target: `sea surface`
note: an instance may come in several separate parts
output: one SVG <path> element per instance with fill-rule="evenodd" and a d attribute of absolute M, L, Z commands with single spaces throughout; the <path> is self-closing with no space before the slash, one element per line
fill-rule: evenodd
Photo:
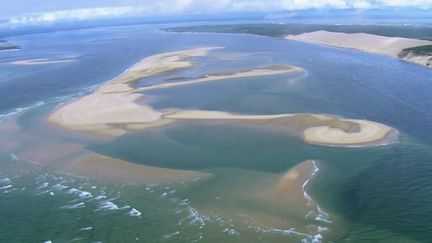
<path fill-rule="evenodd" d="M 350 50 L 327 47 L 280 39 L 234 34 L 163 33 L 158 25 L 137 25 L 85 29 L 8 37 L 7 41 L 22 45 L 22 51 L 0 52 L 0 130 L 3 137 L 0 142 L 0 242 L 9 242 L 302 242 L 430 242 L 432 235 L 432 70 L 393 58 Z M 143 132 L 130 133 L 112 140 L 83 139 L 64 135 L 68 132 L 46 124 L 45 117 L 57 106 L 91 92 L 100 84 L 110 80 L 144 57 L 163 52 L 213 46 L 224 47 L 213 51 L 206 57 L 193 58 L 199 65 L 194 68 L 142 80 L 136 85 L 147 86 L 179 77 L 189 79 L 208 73 L 240 70 L 277 64 L 287 64 L 305 68 L 305 73 L 224 80 L 145 92 L 145 101 L 158 109 L 173 108 L 216 110 L 247 114 L 317 113 L 381 122 L 399 130 L 400 142 L 385 145 L 360 148 L 342 148 L 311 145 L 292 135 L 241 124 L 216 122 L 184 122 Z M 89 151 L 139 164 L 174 169 L 196 170 L 214 175 L 209 179 L 164 183 L 118 182 L 66 173 L 53 166 L 67 159 L 60 156 L 52 163 L 43 163 L 43 153 L 57 153 L 44 145 L 53 141 L 66 144 L 72 140 L 77 141 Z M 316 168 L 303 190 L 316 206 L 316 217 L 298 216 L 295 208 L 290 208 L 267 196 L 266 192 L 287 171 L 306 160 L 314 160 Z M 42 58 L 52 60 L 72 59 L 72 62 L 32 65 L 10 64 L 14 61 Z"/>

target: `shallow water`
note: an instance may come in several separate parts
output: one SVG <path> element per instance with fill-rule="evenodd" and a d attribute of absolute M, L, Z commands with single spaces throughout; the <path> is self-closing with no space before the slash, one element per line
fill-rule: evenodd
<path fill-rule="evenodd" d="M 18 142 L 18 146 L 0 150 L 0 218 L 5 226 L 0 229 L 0 241 L 69 241 L 74 240 L 111 242 L 120 241 L 161 241 L 248 242 L 255 241 L 274 242 L 299 241 L 308 237 L 294 232 L 319 234 L 318 225 L 329 230 L 321 232 L 326 241 L 380 241 L 389 242 L 428 241 L 432 235 L 432 221 L 428 217 L 432 212 L 432 164 L 432 141 L 431 116 L 432 70 L 391 58 L 353 51 L 317 46 L 291 41 L 243 35 L 205 34 L 178 34 L 156 31 L 157 26 L 127 26 L 49 33 L 9 38 L 24 47 L 22 51 L 2 53 L 0 57 L 0 110 L 2 115 L 21 112 L 17 122 L 21 128 L 20 136 L 2 132 Z M 91 91 L 95 85 L 111 79 L 145 56 L 163 52 L 204 46 L 224 46 L 207 57 L 195 59 L 201 64 L 196 68 L 141 81 L 138 85 L 150 85 L 175 77 L 195 77 L 207 72 L 228 71 L 281 63 L 299 66 L 307 69 L 307 73 L 227 80 L 146 92 L 146 101 L 158 108 L 195 108 L 253 114 L 273 114 L 297 112 L 334 114 L 352 118 L 369 119 L 390 125 L 400 130 L 400 143 L 366 148 L 333 148 L 306 144 L 299 137 L 243 124 L 214 122 L 207 123 L 189 122 L 126 135 L 109 142 L 70 135 L 44 124 L 43 117 L 57 104 Z M 58 158 L 52 163 L 41 167 L 22 157 L 28 149 L 43 144 L 81 144 L 91 151 L 141 164 L 167 168 L 196 170 L 213 174 L 212 179 L 162 184 L 123 183 L 93 178 L 84 178 L 60 172 L 57 168 L 66 158 Z M 293 214 L 297 209 L 281 207 L 278 200 L 266 194 L 285 172 L 307 159 L 315 159 L 319 171 L 308 184 L 307 191 L 329 216 L 330 223 Z M 77 59 L 70 63 L 23 66 L 9 64 L 10 61 L 37 58 L 63 58 L 71 55 Z M 290 231 L 289 225 L 296 225 L 297 231 Z M 30 157 L 44 158 L 35 152 Z M 2 127 L 8 120 L 3 116 Z M 34 108 L 21 111 L 25 106 Z"/>

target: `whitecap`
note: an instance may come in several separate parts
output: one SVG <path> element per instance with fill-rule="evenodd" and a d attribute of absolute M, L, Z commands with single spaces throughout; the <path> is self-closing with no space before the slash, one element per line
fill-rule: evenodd
<path fill-rule="evenodd" d="M 99 200 L 107 198 L 105 195 L 99 195 L 95 197 L 94 196 L 94 200 Z"/>
<path fill-rule="evenodd" d="M 177 232 L 174 232 L 170 234 L 164 235 L 163 238 L 172 238 L 172 237 L 180 234 L 180 231 L 175 231 Z"/>
<path fill-rule="evenodd" d="M 81 190 L 74 188 L 69 189 L 66 193 L 71 194 L 78 194 L 82 192 Z"/>
<path fill-rule="evenodd" d="M 0 190 L 7 189 L 12 187 L 12 185 L 5 185 L 7 186 L 0 187 Z"/>
<path fill-rule="evenodd" d="M 86 191 L 81 191 L 78 195 L 80 198 L 85 199 L 83 198 L 88 198 L 93 197 L 91 193 Z"/>
<path fill-rule="evenodd" d="M 36 188 L 37 190 L 42 189 L 48 187 L 49 183 L 47 182 L 42 183 L 41 185 Z"/>
<path fill-rule="evenodd" d="M 85 207 L 85 203 L 83 202 L 81 202 L 76 204 L 70 205 L 66 205 L 61 208 L 65 209 L 74 209 L 81 208 Z"/>
<path fill-rule="evenodd" d="M 188 219 L 191 219 L 190 224 L 197 224 L 201 227 L 205 226 L 204 220 L 203 219 L 197 210 L 192 207 L 189 207 L 189 214 Z"/>
<path fill-rule="evenodd" d="M 91 227 L 86 227 L 79 229 L 82 231 L 86 231 L 91 230 L 94 228 L 90 226 Z"/>
<path fill-rule="evenodd" d="M 239 235 L 240 233 L 233 229 L 226 228 L 221 232 L 226 233 L 228 233 L 230 235 Z"/>
<path fill-rule="evenodd" d="M 104 211 L 111 210 L 117 210 L 120 208 L 117 205 L 109 201 L 108 202 L 104 202 L 100 204 L 99 208 L 98 208 L 94 211 L 99 211 L 106 210 Z"/>
<path fill-rule="evenodd" d="M 129 216 L 138 217 L 142 215 L 140 211 L 139 211 L 134 208 L 132 208 L 128 213 Z"/>
<path fill-rule="evenodd" d="M 18 160 L 19 160 L 19 159 L 16 154 L 12 153 L 9 155 L 9 158 L 12 160 L 16 160 L 14 161 Z"/>
<path fill-rule="evenodd" d="M 5 184 L 10 184 L 11 182 L 12 181 L 8 178 L 2 178 L 1 180 L 0 178 L 0 183 Z"/>
<path fill-rule="evenodd" d="M 52 189 L 50 190 L 55 191 L 60 191 L 65 189 L 69 187 L 61 184 L 56 184 L 50 188 Z"/>

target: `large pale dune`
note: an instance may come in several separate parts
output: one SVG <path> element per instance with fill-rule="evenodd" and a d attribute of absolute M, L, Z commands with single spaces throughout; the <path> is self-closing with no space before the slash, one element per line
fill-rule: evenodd
<path fill-rule="evenodd" d="M 49 116 L 48 120 L 53 123 L 65 128 L 104 136 L 117 137 L 131 130 L 141 130 L 165 125 L 184 120 L 223 120 L 241 122 L 248 122 L 258 125 L 274 128 L 285 131 L 304 134 L 304 138 L 307 142 L 338 146 L 358 144 L 365 145 L 386 139 L 393 129 L 382 124 L 361 120 L 344 120 L 330 115 L 298 114 L 250 115 L 235 114 L 219 111 L 168 109 L 159 111 L 144 103 L 137 104 L 137 100 L 146 94 L 142 93 L 149 90 L 163 89 L 226 79 L 273 75 L 302 71 L 301 68 L 284 65 L 275 65 L 267 67 L 225 73 L 209 74 L 191 80 L 160 84 L 141 88 L 134 88 L 131 84 L 140 79 L 194 66 L 195 65 L 187 59 L 191 57 L 202 56 L 216 48 L 198 48 L 189 50 L 165 53 L 145 58 L 114 79 L 100 87 L 94 92 L 57 109 Z M 351 131 L 354 126 L 359 127 L 358 131 Z"/>
<path fill-rule="evenodd" d="M 415 47 L 417 46 L 432 45 L 431 41 L 407 38 L 393 37 L 389 37 L 364 33 L 344 33 L 324 31 L 317 31 L 313 32 L 305 33 L 297 35 L 290 35 L 286 36 L 286 39 L 290 39 L 337 47 L 355 49 L 368 52 L 397 57 L 403 49 Z M 424 57 L 419 59 L 413 58 L 406 58 L 407 61 L 410 61 L 425 65 L 426 63 Z"/>

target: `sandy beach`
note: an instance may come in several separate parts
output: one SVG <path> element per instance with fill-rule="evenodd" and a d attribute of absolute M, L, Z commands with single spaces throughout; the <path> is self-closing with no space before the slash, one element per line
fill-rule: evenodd
<path fill-rule="evenodd" d="M 354 33 L 352 34 L 335 32 L 323 31 L 322 30 L 296 35 L 289 35 L 284 38 L 288 39 L 302 41 L 325 45 L 336 47 L 347 48 L 359 50 L 384 55 L 386 55 L 398 58 L 400 53 L 405 49 L 419 46 L 432 45 L 431 41 L 415 39 L 395 37 L 389 37 L 363 33 Z M 402 59 L 426 66 L 431 57 L 429 56 L 410 56 Z"/>
<path fill-rule="evenodd" d="M 218 47 L 212 48 L 201 48 L 160 54 L 145 58 L 119 76 L 100 87 L 94 92 L 57 109 L 49 116 L 48 121 L 65 128 L 109 137 L 118 137 L 131 130 L 140 130 L 162 126 L 184 120 L 227 121 L 247 122 L 274 128 L 294 134 L 300 134 L 306 142 L 327 145 L 341 146 L 350 145 L 366 145 L 386 139 L 393 129 L 385 125 L 363 120 L 357 120 L 341 119 L 330 115 L 300 114 L 250 115 L 234 114 L 222 111 L 184 110 L 172 108 L 159 111 L 141 101 L 139 105 L 136 101 L 144 96 L 145 91 L 158 89 L 162 89 L 227 79 L 272 75 L 296 72 L 303 72 L 302 68 L 285 65 L 275 65 L 253 69 L 213 74 L 206 74 L 201 77 L 191 80 L 166 83 L 140 88 L 134 88 L 130 85 L 140 79 L 186 68 L 194 67 L 195 63 L 188 61 L 188 58 L 202 56 Z"/>

